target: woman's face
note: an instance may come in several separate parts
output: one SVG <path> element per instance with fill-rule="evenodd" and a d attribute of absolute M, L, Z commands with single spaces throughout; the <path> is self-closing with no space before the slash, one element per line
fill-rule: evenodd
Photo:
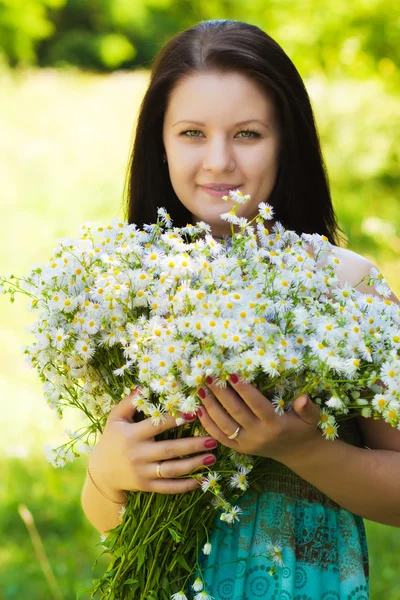
<path fill-rule="evenodd" d="M 204 186 L 235 189 L 239 188 L 242 193 L 251 195 L 250 201 L 238 206 L 237 215 L 250 219 L 258 213 L 258 203 L 268 200 L 274 185 L 278 168 L 278 126 L 272 101 L 252 79 L 239 73 L 205 72 L 191 75 L 179 82 L 172 92 L 165 115 L 163 129 L 163 141 L 168 163 L 169 173 L 173 189 L 182 203 L 193 215 L 193 223 L 200 220 L 210 223 L 213 235 L 219 236 L 230 233 L 230 224 L 220 219 L 220 214 L 227 212 L 235 205 L 231 200 L 225 201 L 221 197 L 228 194 L 228 189 L 208 192 Z"/>

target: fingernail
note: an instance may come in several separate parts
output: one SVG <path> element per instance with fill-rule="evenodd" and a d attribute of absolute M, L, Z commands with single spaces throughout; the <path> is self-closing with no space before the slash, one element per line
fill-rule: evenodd
<path fill-rule="evenodd" d="M 186 421 L 190 421 L 195 420 L 196 416 L 195 414 L 191 413 L 183 413 L 183 416 Z"/>
<path fill-rule="evenodd" d="M 207 456 L 202 462 L 204 463 L 202 464 L 208 466 L 212 464 L 216 461 L 216 460 L 214 456 Z"/>
<path fill-rule="evenodd" d="M 215 448 L 218 444 L 218 442 L 217 441 L 213 439 L 209 439 L 204 442 L 204 446 L 209 449 Z"/>
<path fill-rule="evenodd" d="M 229 378 L 229 379 L 233 384 L 237 384 L 239 380 L 238 376 L 234 374 L 232 374 Z"/>
<path fill-rule="evenodd" d="M 207 376 L 206 379 L 206 383 L 209 385 L 211 385 L 213 381 L 213 378 L 211 376 Z"/>
<path fill-rule="evenodd" d="M 202 411 L 199 407 L 198 410 L 196 412 L 199 417 L 202 417 L 203 415 Z"/>
<path fill-rule="evenodd" d="M 206 392 L 204 388 L 200 388 L 198 391 L 198 396 L 199 394 L 200 398 L 204 400 L 206 397 Z"/>
<path fill-rule="evenodd" d="M 138 394 L 142 393 L 143 389 L 144 389 L 143 386 L 139 386 L 141 385 L 134 387 L 131 391 L 130 393 L 133 394 L 140 393 Z"/>

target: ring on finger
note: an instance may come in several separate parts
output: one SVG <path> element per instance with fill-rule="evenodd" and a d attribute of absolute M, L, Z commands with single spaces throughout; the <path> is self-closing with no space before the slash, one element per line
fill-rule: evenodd
<path fill-rule="evenodd" d="M 234 433 L 228 436 L 227 435 L 228 439 L 233 440 L 237 437 L 240 431 L 241 427 L 239 426 L 238 426 Z"/>
<path fill-rule="evenodd" d="M 156 466 L 156 474 L 158 478 L 163 478 L 163 476 L 161 474 L 161 463 L 164 461 L 158 461 L 157 465 Z"/>

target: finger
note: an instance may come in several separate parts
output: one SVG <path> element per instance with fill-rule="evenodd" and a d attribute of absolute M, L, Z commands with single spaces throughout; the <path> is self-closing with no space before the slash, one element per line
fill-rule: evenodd
<path fill-rule="evenodd" d="M 192 478 L 176 480 L 178 479 L 171 479 L 161 480 L 163 479 L 151 480 L 148 491 L 153 492 L 165 494 L 178 494 L 192 491 L 200 489 L 200 482 Z"/>
<path fill-rule="evenodd" d="M 175 460 L 160 461 L 160 473 L 161 477 L 157 477 L 157 463 L 148 463 L 146 467 L 146 476 L 149 479 L 175 479 L 181 477 L 188 476 L 199 472 L 216 463 L 216 457 L 212 454 L 208 454 L 204 453 L 203 455 Z"/>
<path fill-rule="evenodd" d="M 201 423 L 205 429 L 210 435 L 211 437 L 224 445 L 231 448 L 236 448 L 237 444 L 236 440 L 229 440 L 227 436 L 212 419 L 204 405 L 201 405 L 198 410 L 197 414 Z M 236 423 L 229 433 L 229 435 L 233 433 L 237 427 Z"/>
<path fill-rule="evenodd" d="M 220 386 L 211 381 L 210 383 L 207 383 L 208 387 L 212 393 L 218 400 L 219 402 L 234 420 L 238 424 L 247 429 L 254 425 L 256 418 L 254 414 L 235 390 L 227 386 Z M 200 388 L 203 389 L 208 390 L 205 388 Z"/>
<path fill-rule="evenodd" d="M 149 445 L 151 447 L 145 457 L 150 461 L 163 461 L 184 456 L 212 450 L 218 445 L 218 442 L 209 436 L 200 436 L 196 437 L 190 437 L 171 440 L 161 440 Z"/>
<path fill-rule="evenodd" d="M 164 432 L 182 425 L 195 419 L 195 416 L 188 418 L 188 414 L 185 420 L 179 416 L 173 416 L 166 412 L 164 413 L 162 421 L 156 426 L 152 421 L 150 416 L 142 421 L 135 423 L 136 431 L 140 439 L 150 439 Z"/>
<path fill-rule="evenodd" d="M 293 402 L 293 408 L 298 416 L 307 424 L 317 426 L 320 418 L 320 409 L 315 403 L 311 401 L 307 394 L 303 394 L 297 398 Z"/>
<path fill-rule="evenodd" d="M 279 417 L 275 412 L 274 408 L 270 400 L 263 395 L 259 390 L 249 383 L 243 381 L 235 375 L 231 375 L 229 380 L 232 386 L 252 412 L 257 418 L 263 421 L 274 420 Z"/>
<path fill-rule="evenodd" d="M 226 411 L 219 401 L 205 388 L 201 388 L 204 390 L 204 399 L 201 395 L 203 405 L 206 409 L 208 414 L 217 427 L 227 436 L 233 433 L 237 429 L 238 424 Z"/>
<path fill-rule="evenodd" d="M 141 386 L 136 386 L 131 393 L 126 396 L 117 404 L 111 409 L 110 414 L 112 420 L 122 420 L 132 422 L 137 409 L 131 402 L 140 394 L 141 390 Z"/>

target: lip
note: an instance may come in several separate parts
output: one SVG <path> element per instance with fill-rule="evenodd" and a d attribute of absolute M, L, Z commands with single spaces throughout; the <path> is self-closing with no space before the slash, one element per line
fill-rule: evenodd
<path fill-rule="evenodd" d="M 202 186 L 200 187 L 208 188 L 221 187 L 229 189 L 235 189 L 240 186 L 234 184 L 228 183 L 222 183 L 212 182 L 214 183 L 200 185 Z"/>
<path fill-rule="evenodd" d="M 206 186 L 201 186 L 206 193 L 212 196 L 221 197 L 228 194 L 229 191 L 238 189 L 241 186 L 229 186 L 229 184 L 218 184 L 220 185 L 213 184 L 215 185 L 211 184 Z M 211 188 L 213 187 L 225 187 L 225 185 L 227 189 L 221 190 L 215 190 Z"/>

